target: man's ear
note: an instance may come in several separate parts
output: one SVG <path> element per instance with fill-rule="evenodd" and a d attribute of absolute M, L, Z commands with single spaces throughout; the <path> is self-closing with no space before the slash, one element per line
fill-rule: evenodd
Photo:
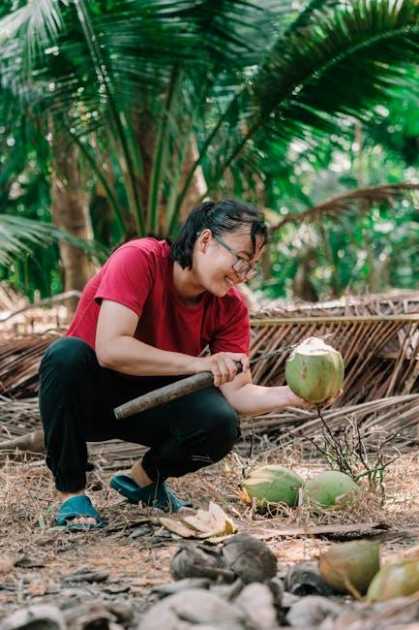
<path fill-rule="evenodd" d="M 203 253 L 205 253 L 212 238 L 212 234 L 210 229 L 206 228 L 199 235 L 197 241 L 198 246 L 199 250 Z"/>

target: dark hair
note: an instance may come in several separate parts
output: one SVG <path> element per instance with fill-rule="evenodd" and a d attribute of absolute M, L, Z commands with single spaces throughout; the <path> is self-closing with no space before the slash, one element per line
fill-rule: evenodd
<path fill-rule="evenodd" d="M 260 236 L 266 245 L 268 238 L 268 232 L 262 212 L 255 207 L 235 200 L 227 199 L 218 202 L 208 201 L 193 209 L 182 227 L 179 235 L 171 246 L 171 258 L 180 264 L 182 268 L 192 268 L 192 256 L 194 245 L 199 234 L 205 229 L 209 229 L 216 236 L 226 232 L 234 232 L 244 225 L 250 225 L 251 230 L 250 235 L 254 252 L 256 247 L 256 237 Z"/>

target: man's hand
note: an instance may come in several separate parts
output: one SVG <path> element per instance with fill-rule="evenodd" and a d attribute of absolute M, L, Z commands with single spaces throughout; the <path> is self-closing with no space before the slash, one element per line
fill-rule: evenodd
<path fill-rule="evenodd" d="M 285 393 L 287 402 L 286 406 L 307 409 L 313 408 L 314 405 L 297 396 L 287 385 Z"/>
<path fill-rule="evenodd" d="M 316 403 L 312 403 L 305 400 L 299 397 L 286 385 L 287 390 L 286 394 L 289 401 L 287 406 L 300 408 L 310 410 L 308 409 L 313 409 L 317 407 Z M 334 403 L 337 398 L 344 392 L 341 389 L 336 396 L 332 398 L 326 400 L 321 403 L 321 406 L 325 406 Z"/>
<path fill-rule="evenodd" d="M 197 357 L 193 362 L 193 372 L 196 373 L 207 371 L 212 372 L 214 379 L 214 385 L 218 387 L 233 380 L 238 373 L 238 368 L 235 362 L 241 362 L 242 366 L 242 371 L 245 372 L 249 369 L 249 360 L 246 354 L 226 352 L 221 352 L 205 357 Z"/>

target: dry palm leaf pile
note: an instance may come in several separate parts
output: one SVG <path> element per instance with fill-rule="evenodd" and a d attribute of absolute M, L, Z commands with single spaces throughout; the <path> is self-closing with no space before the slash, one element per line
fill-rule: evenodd
<path fill-rule="evenodd" d="M 285 383 L 284 371 L 290 345 L 297 344 L 308 337 L 315 336 L 323 337 L 343 355 L 346 368 L 344 392 L 334 406 L 323 413 L 324 420 L 336 430 L 345 424 L 349 417 L 359 421 L 365 433 L 372 435 L 374 428 L 395 433 L 415 425 L 419 420 L 419 302 L 417 298 L 412 300 L 394 300 L 390 302 L 367 302 L 348 305 L 344 311 L 341 307 L 315 308 L 304 310 L 272 310 L 254 315 L 252 322 L 252 353 L 254 357 L 261 356 L 253 371 L 255 381 L 264 385 L 281 385 Z M 300 410 L 288 410 L 280 413 L 267 415 L 253 420 L 253 429 L 256 433 L 271 432 L 280 427 L 286 440 L 293 439 L 297 436 L 312 436 L 320 429 L 322 424 L 317 413 Z M 263 355 L 284 346 L 284 352 L 263 359 Z"/>
<path fill-rule="evenodd" d="M 254 361 L 253 372 L 254 382 L 265 385 L 284 385 L 285 363 L 292 347 L 311 336 L 323 337 L 343 355 L 346 368 L 344 393 L 331 408 L 323 410 L 323 418 L 333 431 L 338 431 L 350 420 L 362 428 L 363 439 L 377 442 L 377 432 L 396 434 L 402 431 L 405 442 L 414 436 L 412 429 L 419 421 L 419 293 L 410 293 L 390 296 L 373 296 L 306 306 L 273 307 L 253 314 L 251 354 Z M 38 365 L 45 348 L 56 338 L 57 332 L 42 334 L 0 338 L 0 394 L 1 442 L 25 434 L 39 423 L 36 399 Z M 242 434 L 245 439 L 250 436 L 260 441 L 269 436 L 270 444 L 273 436 L 283 443 L 299 437 L 312 438 L 322 430 L 322 422 L 315 411 L 289 409 L 255 418 L 242 418 Z M 137 456 L 142 448 L 115 442 L 95 446 L 95 450 L 117 466 Z"/>

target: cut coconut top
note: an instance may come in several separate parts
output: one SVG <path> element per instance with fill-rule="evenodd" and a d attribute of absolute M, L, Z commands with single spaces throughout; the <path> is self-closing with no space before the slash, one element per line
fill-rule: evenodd
<path fill-rule="evenodd" d="M 332 352 L 336 352 L 335 348 L 325 343 L 322 338 L 314 337 L 309 337 L 300 343 L 292 352 L 292 356 L 296 354 L 315 355 L 321 355 L 326 354 Z"/>

